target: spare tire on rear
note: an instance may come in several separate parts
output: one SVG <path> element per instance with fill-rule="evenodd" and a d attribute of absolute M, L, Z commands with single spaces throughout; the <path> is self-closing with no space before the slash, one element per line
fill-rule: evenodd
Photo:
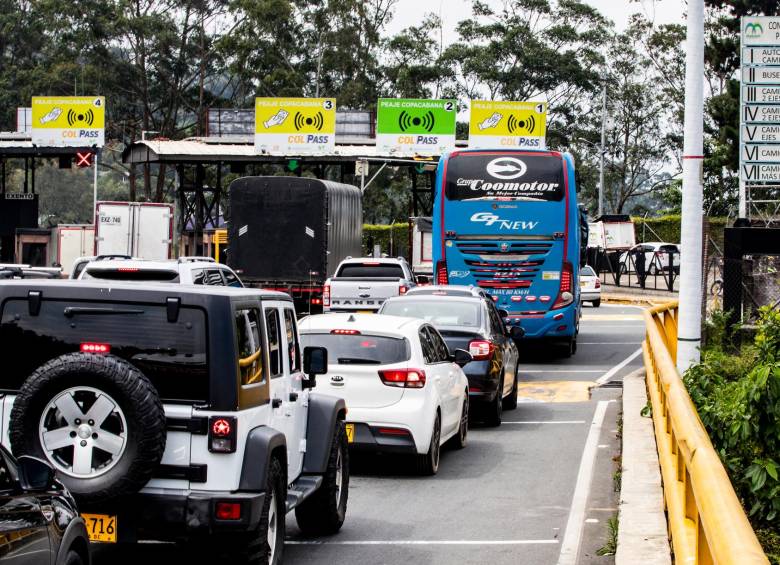
<path fill-rule="evenodd" d="M 163 406 L 154 386 L 136 367 L 124 360 L 110 355 L 71 353 L 54 359 L 41 366 L 25 381 L 13 404 L 9 434 L 13 452 L 17 455 L 28 454 L 49 461 L 55 468 L 59 478 L 81 503 L 93 503 L 137 492 L 151 479 L 162 458 L 165 449 L 166 423 Z"/>

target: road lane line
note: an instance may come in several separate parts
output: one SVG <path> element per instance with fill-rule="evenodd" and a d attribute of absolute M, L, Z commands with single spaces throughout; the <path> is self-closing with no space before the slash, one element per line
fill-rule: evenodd
<path fill-rule="evenodd" d="M 601 432 L 608 403 L 607 401 L 599 401 L 597 405 L 585 445 L 579 468 L 571 507 L 561 547 L 558 565 L 576 565 L 582 536 L 586 507 L 593 475 L 594 464 L 598 452 L 597 445 Z"/>
<path fill-rule="evenodd" d="M 641 347 L 633 353 L 598 379 L 596 381 L 597 385 L 602 385 L 609 381 L 613 376 L 632 361 L 643 352 Z"/>
<path fill-rule="evenodd" d="M 505 420 L 501 423 L 506 424 L 526 424 L 530 425 L 541 424 L 583 424 L 587 423 L 583 420 L 559 421 L 507 421 Z"/>
<path fill-rule="evenodd" d="M 284 545 L 527 545 L 558 544 L 560 540 L 552 539 L 546 539 L 538 540 L 531 539 L 527 540 L 342 540 L 286 540 Z"/>

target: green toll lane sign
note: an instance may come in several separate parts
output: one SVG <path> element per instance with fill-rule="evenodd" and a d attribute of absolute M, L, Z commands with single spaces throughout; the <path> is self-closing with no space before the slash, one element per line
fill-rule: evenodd
<path fill-rule="evenodd" d="M 453 149 L 455 145 L 456 117 L 457 106 L 455 100 L 400 99 L 383 98 L 378 100 L 377 113 L 377 129 L 376 134 L 378 154 L 399 155 L 437 155 Z"/>

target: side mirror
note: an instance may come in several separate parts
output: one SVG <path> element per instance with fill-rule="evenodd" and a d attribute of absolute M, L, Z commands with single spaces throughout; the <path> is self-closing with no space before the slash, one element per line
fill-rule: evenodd
<path fill-rule="evenodd" d="M 469 352 L 462 349 L 456 349 L 452 357 L 453 362 L 462 368 L 467 364 L 473 361 L 473 357 Z"/>
<path fill-rule="evenodd" d="M 509 331 L 509 334 L 511 338 L 518 340 L 524 337 L 525 333 L 525 331 L 522 327 L 518 326 L 512 326 Z"/>
<path fill-rule="evenodd" d="M 48 463 L 40 459 L 27 455 L 18 457 L 18 471 L 20 484 L 23 490 L 35 492 L 45 491 L 54 486 L 55 478 L 55 472 L 52 466 Z"/>
<path fill-rule="evenodd" d="M 508 311 L 499 308 L 498 313 L 501 319 L 504 319 L 508 317 L 509 315 Z"/>
<path fill-rule="evenodd" d="M 309 346 L 304 348 L 303 357 L 303 371 L 307 375 L 307 379 L 303 381 L 303 388 L 313 388 L 316 384 L 316 376 L 327 373 L 328 367 L 328 352 L 326 348 L 322 347 Z"/>
<path fill-rule="evenodd" d="M 416 278 L 416 283 L 419 285 L 426 285 L 430 283 L 430 278 L 426 275 L 417 275 Z"/>

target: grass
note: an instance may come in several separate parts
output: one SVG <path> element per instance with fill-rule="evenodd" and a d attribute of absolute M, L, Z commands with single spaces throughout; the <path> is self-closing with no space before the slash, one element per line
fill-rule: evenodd
<path fill-rule="evenodd" d="M 600 556 L 606 556 L 615 555 L 617 547 L 618 531 L 619 526 L 618 515 L 616 514 L 610 518 L 607 522 L 608 533 L 607 531 L 607 539 L 603 547 L 602 547 L 595 553 Z"/>
<path fill-rule="evenodd" d="M 780 565 L 780 533 L 775 529 L 760 528 L 756 530 L 757 536 L 769 560 L 772 565 Z"/>

